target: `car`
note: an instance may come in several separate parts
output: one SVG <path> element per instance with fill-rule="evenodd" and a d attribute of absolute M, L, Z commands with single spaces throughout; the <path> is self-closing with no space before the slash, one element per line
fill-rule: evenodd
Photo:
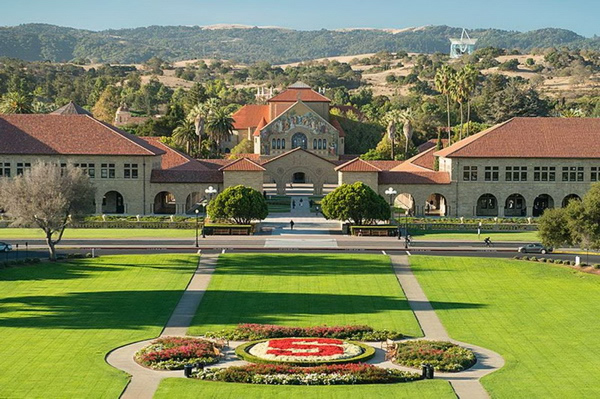
<path fill-rule="evenodd" d="M 532 243 L 521 247 L 519 247 L 518 252 L 523 253 L 538 253 L 542 254 L 551 253 L 553 250 L 553 248 L 545 246 L 540 243 Z"/>
<path fill-rule="evenodd" d="M 7 252 L 12 250 L 12 245 L 4 242 L 0 242 L 0 252 Z"/>

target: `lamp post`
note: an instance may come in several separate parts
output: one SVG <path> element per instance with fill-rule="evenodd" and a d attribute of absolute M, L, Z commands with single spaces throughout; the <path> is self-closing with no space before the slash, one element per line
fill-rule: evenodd
<path fill-rule="evenodd" d="M 197 249 L 199 246 L 199 219 L 198 221 L 199 213 L 199 209 L 197 209 L 195 210 L 196 220 L 196 228 L 195 245 Z"/>
<path fill-rule="evenodd" d="M 208 201 L 206 205 L 205 206 L 205 211 L 207 206 L 210 202 L 213 194 L 217 193 L 217 191 L 213 186 L 209 186 L 205 191 L 208 197 Z M 208 216 L 207 213 L 206 213 L 204 221 L 202 233 L 202 237 L 205 238 L 206 236 L 205 234 L 206 220 Z"/>
<path fill-rule="evenodd" d="M 389 202 L 391 215 L 390 218 L 393 219 L 393 213 L 394 215 L 393 208 L 393 195 L 394 197 L 397 193 L 398 192 L 392 188 L 394 187 L 389 187 L 384 193 L 388 195 L 389 195 Z M 400 239 L 400 230 L 398 227 L 398 239 Z"/>

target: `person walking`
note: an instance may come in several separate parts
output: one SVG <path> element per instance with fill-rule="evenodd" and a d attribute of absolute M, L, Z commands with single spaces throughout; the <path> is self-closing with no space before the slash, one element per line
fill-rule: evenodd
<path fill-rule="evenodd" d="M 293 230 L 295 224 L 293 220 L 291 220 L 290 223 L 290 229 Z"/>
<path fill-rule="evenodd" d="M 486 237 L 484 240 L 484 242 L 486 246 L 486 247 L 490 247 L 492 244 L 490 237 Z"/>
<path fill-rule="evenodd" d="M 292 200 L 292 209 L 295 209 L 296 205 L 296 204 L 295 200 Z"/>

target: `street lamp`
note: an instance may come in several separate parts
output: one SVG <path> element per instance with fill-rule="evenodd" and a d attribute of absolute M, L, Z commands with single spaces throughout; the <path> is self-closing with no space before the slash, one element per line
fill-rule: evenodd
<path fill-rule="evenodd" d="M 393 204 L 393 198 L 397 193 L 398 192 L 392 188 L 394 187 L 389 187 L 384 193 L 388 195 L 389 195 L 389 202 L 391 215 L 390 218 L 390 222 L 393 218 L 394 213 Z M 400 239 L 400 228 L 398 225 L 398 239 Z"/>
<path fill-rule="evenodd" d="M 212 198 L 212 194 L 213 195 L 218 192 L 217 191 L 213 186 L 209 186 L 206 190 L 205 188 L 205 192 L 209 198 L 205 206 L 205 212 L 207 206 L 210 202 Z M 208 216 L 205 213 L 205 217 L 203 225 L 202 236 L 204 238 L 206 237 L 205 233 L 206 221 Z"/>
<path fill-rule="evenodd" d="M 198 242 L 199 236 L 199 223 L 198 219 L 199 213 L 199 209 L 197 209 L 195 210 L 196 220 L 196 228 L 195 245 L 197 249 L 199 246 L 199 240 Z"/>

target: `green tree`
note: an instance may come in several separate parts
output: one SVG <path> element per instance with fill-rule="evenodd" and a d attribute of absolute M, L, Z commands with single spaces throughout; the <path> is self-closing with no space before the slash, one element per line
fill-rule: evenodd
<path fill-rule="evenodd" d="M 119 89 L 114 86 L 107 86 L 104 90 L 100 96 L 98 100 L 92 109 L 94 117 L 105 122 L 110 123 L 114 123 L 115 115 L 120 103 L 120 94 Z"/>
<path fill-rule="evenodd" d="M 33 107 L 32 100 L 31 96 L 17 92 L 12 91 L 3 95 L 0 102 L 0 113 L 9 114 L 28 114 L 33 113 Z"/>
<path fill-rule="evenodd" d="M 217 149 L 217 153 L 220 153 L 220 146 L 221 142 L 229 137 L 232 133 L 234 129 L 234 121 L 230 113 L 226 109 L 221 107 L 214 110 L 208 116 L 206 126 L 206 130 L 210 138 L 215 141 Z"/>
<path fill-rule="evenodd" d="M 445 65 L 437 70 L 434 80 L 436 89 L 446 97 L 447 119 L 447 124 L 449 145 L 451 142 L 451 133 L 450 110 L 450 99 L 453 87 L 454 78 L 456 74 L 455 70 L 448 65 Z"/>
<path fill-rule="evenodd" d="M 435 152 L 440 151 L 443 147 L 443 143 L 441 137 L 441 130 L 438 134 L 435 150 Z M 435 171 L 439 171 L 439 157 L 435 157 L 434 164 L 434 169 Z"/>
<path fill-rule="evenodd" d="M 254 146 L 253 141 L 248 139 L 245 136 L 235 147 L 231 149 L 231 153 L 230 153 L 233 158 L 237 158 L 237 155 L 242 154 L 254 153 Z"/>
<path fill-rule="evenodd" d="M 539 227 L 538 234 L 542 243 L 546 246 L 553 247 L 559 247 L 566 244 L 570 245 L 572 242 L 571 232 L 569 228 L 569 219 L 568 214 L 565 208 L 546 209 L 543 214 L 539 219 L 538 224 Z"/>
<path fill-rule="evenodd" d="M 198 149 L 197 147 L 198 143 L 194 123 L 187 119 L 182 121 L 181 121 L 179 125 L 174 129 L 172 137 L 177 145 L 185 148 L 188 155 L 195 156 L 197 155 Z"/>
<path fill-rule="evenodd" d="M 268 210 L 266 202 L 262 194 L 255 189 L 241 185 L 229 187 L 222 192 L 208 205 L 207 210 L 209 217 L 214 220 L 224 219 L 239 224 L 249 224 L 253 220 L 262 220 L 266 218 L 268 214 Z"/>
<path fill-rule="evenodd" d="M 374 191 L 368 186 L 360 181 L 352 184 L 344 184 L 325 196 L 321 203 L 324 216 L 328 219 L 333 219 L 343 221 L 347 221 L 355 225 L 373 224 L 379 220 L 388 220 L 390 217 L 390 208 L 385 199 Z"/>
<path fill-rule="evenodd" d="M 60 241 L 67 226 L 78 217 L 93 212 L 93 203 L 95 190 L 88 176 L 79 168 L 69 166 L 63 168 L 56 164 L 49 164 L 38 162 L 28 171 L 14 178 L 0 180 L 0 203 L 12 220 L 14 226 L 37 226 L 43 230 L 48 247 L 51 261 L 56 259 L 56 251 L 55 247 Z"/>

